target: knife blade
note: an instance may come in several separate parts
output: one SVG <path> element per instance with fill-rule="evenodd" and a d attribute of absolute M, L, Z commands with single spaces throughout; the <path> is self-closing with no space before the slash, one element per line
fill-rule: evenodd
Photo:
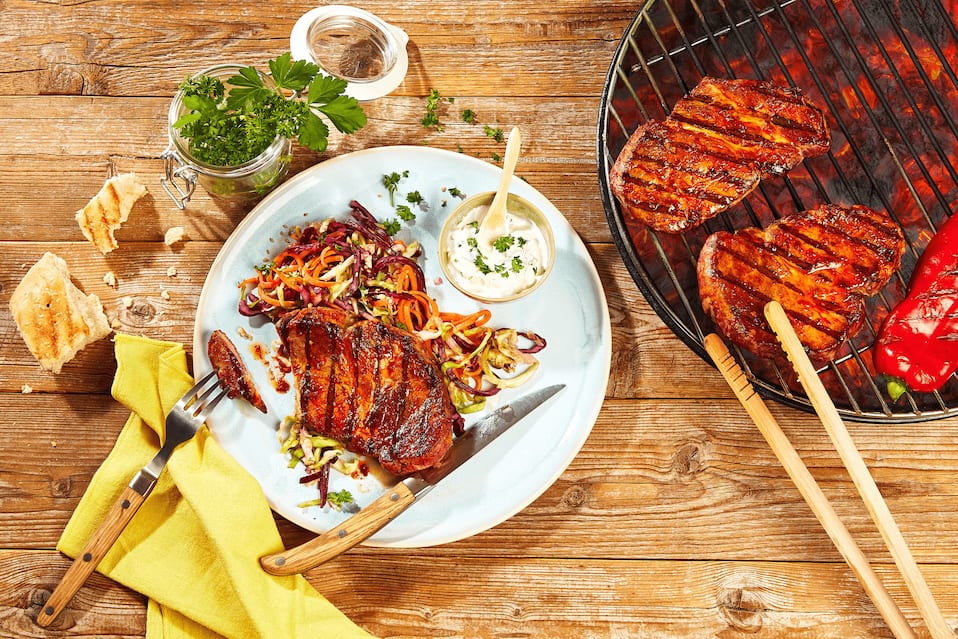
<path fill-rule="evenodd" d="M 330 530 L 299 546 L 278 553 L 262 556 L 259 561 L 266 572 L 276 575 L 288 575 L 304 572 L 339 555 L 373 535 L 428 492 L 438 483 L 475 456 L 495 439 L 563 389 L 565 384 L 557 384 L 537 390 L 499 408 L 474 424 L 454 442 L 452 447 L 438 464 L 408 476 L 350 518 Z"/>

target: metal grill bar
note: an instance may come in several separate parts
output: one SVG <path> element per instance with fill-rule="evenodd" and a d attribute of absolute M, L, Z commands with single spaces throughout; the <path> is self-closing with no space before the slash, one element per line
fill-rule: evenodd
<path fill-rule="evenodd" d="M 665 322 L 707 362 L 702 340 L 714 328 L 699 306 L 695 273 L 698 251 L 711 232 L 766 225 L 775 219 L 828 202 L 859 203 L 888 211 L 902 225 L 909 249 L 895 280 L 868 303 L 869 319 L 860 334 L 849 341 L 848 351 L 819 371 L 845 418 L 869 421 L 911 422 L 947 416 L 958 410 L 958 380 L 938 393 L 914 397 L 890 406 L 879 381 L 870 370 L 870 349 L 882 317 L 903 297 L 911 270 L 924 245 L 958 200 L 958 172 L 951 159 L 958 151 L 958 75 L 951 66 L 958 53 L 958 27 L 940 2 L 922 3 L 911 0 L 856 0 L 838 5 L 827 0 L 649 0 L 625 34 L 611 66 L 602 100 L 598 141 L 599 172 L 603 199 L 615 241 L 636 283 Z M 629 135 L 647 120 L 667 117 L 673 104 L 707 75 L 757 78 L 800 87 L 827 111 L 835 143 L 829 155 L 806 162 L 785 176 L 761 183 L 741 204 L 678 238 L 649 231 L 624 217 L 608 187 L 608 171 Z M 790 370 L 732 349 L 751 382 L 762 394 L 811 411 L 811 407 Z"/>

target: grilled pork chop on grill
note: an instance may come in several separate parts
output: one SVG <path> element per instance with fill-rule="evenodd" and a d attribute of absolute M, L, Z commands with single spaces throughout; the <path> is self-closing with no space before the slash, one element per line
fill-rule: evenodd
<path fill-rule="evenodd" d="M 785 173 L 805 158 L 825 154 L 830 146 L 830 136 L 822 111 L 805 99 L 800 90 L 755 80 L 733 80 L 705 77 L 689 94 L 678 101 L 666 121 L 650 121 L 636 130 L 630 137 L 610 171 L 610 187 L 625 211 L 654 230 L 678 234 L 693 228 L 737 203 L 757 187 L 762 178 Z"/>
<path fill-rule="evenodd" d="M 386 471 L 399 475 L 405 475 L 438 463 L 451 446 L 454 429 L 462 422 L 452 403 L 437 360 L 427 345 L 415 335 L 374 320 L 364 320 L 339 309 L 311 307 L 286 314 L 277 323 L 277 329 L 288 355 L 296 387 L 297 415 L 305 428 L 341 442 L 352 452 L 375 457 Z"/>
<path fill-rule="evenodd" d="M 732 233 L 721 231 L 710 235 L 700 253 L 697 266 L 699 293 L 704 311 L 730 341 L 759 356 L 774 358 L 782 355 L 779 343 L 764 318 L 764 305 L 773 298 L 781 303 L 811 358 L 820 363 L 832 358 L 845 340 L 861 328 L 865 315 L 864 298 L 878 292 L 898 268 L 904 249 L 904 239 L 898 226 L 886 215 L 860 205 L 849 206 L 824 205 L 816 209 L 784 217 L 763 230 L 748 228 Z"/>

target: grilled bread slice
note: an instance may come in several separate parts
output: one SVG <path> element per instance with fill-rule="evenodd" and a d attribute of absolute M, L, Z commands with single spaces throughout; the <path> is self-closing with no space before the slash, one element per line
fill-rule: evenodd
<path fill-rule="evenodd" d="M 76 353 L 87 345 L 111 333 L 111 329 L 98 297 L 92 294 L 86 295 L 73 284 L 65 260 L 48 251 L 32 266 L 11 295 L 9 306 L 21 335 L 30 350 L 44 369 L 59 373 L 63 365 L 75 357 Z"/>
<path fill-rule="evenodd" d="M 146 187 L 139 183 L 133 173 L 127 173 L 110 178 L 84 208 L 78 211 L 75 216 L 84 237 L 95 245 L 101 253 L 106 254 L 116 249 L 118 245 L 113 233 L 128 219 L 130 211 L 137 200 L 147 193 Z"/>
<path fill-rule="evenodd" d="M 816 209 L 788 216 L 777 221 L 764 230 L 749 228 L 732 233 L 722 231 L 710 235 L 700 253 L 697 266 L 699 293 L 704 311 L 728 340 L 759 356 L 773 358 L 783 355 L 778 342 L 764 318 L 764 305 L 773 298 L 781 303 L 811 358 L 817 362 L 827 361 L 835 355 L 847 338 L 857 333 L 865 318 L 864 298 L 878 292 L 899 267 L 904 248 L 904 239 L 898 226 L 886 215 L 859 205 L 847 207 L 826 205 Z"/>
<path fill-rule="evenodd" d="M 636 130 L 620 152 L 610 171 L 610 187 L 625 212 L 652 229 L 669 233 L 681 233 L 692 229 L 736 204 L 756 188 L 762 178 L 787 172 L 805 158 L 826 153 L 830 144 L 830 136 L 822 111 L 806 100 L 799 90 L 754 80 L 726 80 L 706 77 L 686 96 L 679 101 L 666 121 L 650 121 Z"/>

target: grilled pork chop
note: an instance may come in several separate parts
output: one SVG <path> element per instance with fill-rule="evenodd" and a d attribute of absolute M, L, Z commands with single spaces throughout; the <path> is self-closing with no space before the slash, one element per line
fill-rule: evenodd
<path fill-rule="evenodd" d="M 352 452 L 375 457 L 386 471 L 399 475 L 405 475 L 438 463 L 451 446 L 454 429 L 461 420 L 450 399 L 437 360 L 426 344 L 416 336 L 374 320 L 362 320 L 342 310 L 312 307 L 285 314 L 276 325 L 288 354 L 297 392 L 297 413 L 302 425 L 317 433 L 340 441 Z"/>
<path fill-rule="evenodd" d="M 773 298 L 782 304 L 800 339 L 813 361 L 822 362 L 832 358 L 844 341 L 860 329 L 864 319 L 864 298 L 878 292 L 898 268 L 904 248 L 904 240 L 900 230 L 888 216 L 860 205 L 847 207 L 826 205 L 816 209 L 791 215 L 776 221 L 764 230 L 748 228 L 732 233 L 721 231 L 710 235 L 700 253 L 697 266 L 699 293 L 704 311 L 730 341 L 759 356 L 774 358 L 783 354 L 778 342 L 764 318 L 764 305 Z"/>
<path fill-rule="evenodd" d="M 830 137 L 822 111 L 806 100 L 798 88 L 787 88 L 756 80 L 727 80 L 705 77 L 689 94 L 678 101 L 666 121 L 650 121 L 635 131 L 619 154 L 610 172 L 610 186 L 625 211 L 654 230 L 673 233 L 689 230 L 736 204 L 757 187 L 762 178 L 785 173 L 805 158 L 824 154 L 829 149 Z"/>

